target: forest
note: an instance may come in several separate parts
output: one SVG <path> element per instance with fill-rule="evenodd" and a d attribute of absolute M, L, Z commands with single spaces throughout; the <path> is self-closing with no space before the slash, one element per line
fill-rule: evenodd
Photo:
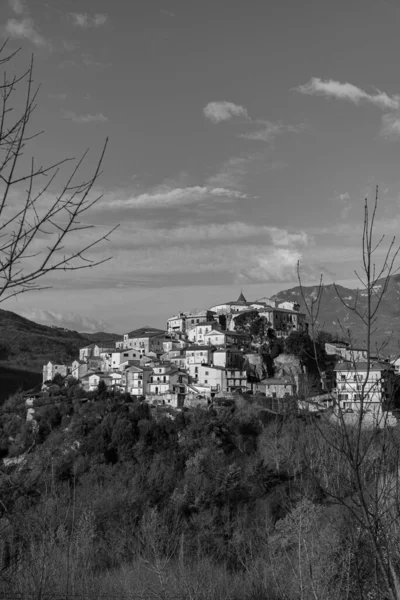
<path fill-rule="evenodd" d="M 252 404 L 193 410 L 154 409 L 142 400 L 108 392 L 103 388 L 87 394 L 73 380 L 56 381 L 49 388 L 47 402 L 36 400 L 35 421 L 26 421 L 25 395 L 16 393 L 1 409 L 1 455 L 18 459 L 4 464 L 0 473 L 0 598 L 73 598 L 248 599 L 334 599 L 395 598 L 399 560 L 397 481 L 400 436 L 397 428 L 361 431 L 332 424 L 328 419 L 294 411 L 284 416 L 267 415 Z"/>

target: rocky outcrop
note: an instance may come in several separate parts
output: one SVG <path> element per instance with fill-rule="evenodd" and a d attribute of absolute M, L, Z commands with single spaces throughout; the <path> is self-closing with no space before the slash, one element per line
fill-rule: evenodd
<path fill-rule="evenodd" d="M 278 378 L 286 376 L 296 377 L 303 373 L 303 368 L 300 359 L 296 356 L 292 354 L 287 354 L 283 353 L 278 356 L 274 359 L 275 375 Z"/>

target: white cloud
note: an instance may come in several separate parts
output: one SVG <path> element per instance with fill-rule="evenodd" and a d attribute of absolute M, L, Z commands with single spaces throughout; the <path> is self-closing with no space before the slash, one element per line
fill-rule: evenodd
<path fill-rule="evenodd" d="M 123 224 L 119 229 L 114 241 L 115 247 L 163 246 L 189 242 L 203 242 L 212 241 L 216 243 L 220 242 L 250 239 L 254 242 L 255 238 L 261 238 L 260 241 L 277 246 L 308 245 L 312 241 L 305 232 L 290 232 L 285 229 L 255 224 L 234 221 L 227 223 L 218 224 L 190 225 L 172 228 L 154 228 L 151 223 L 145 223 L 141 222 L 140 226 L 133 222 L 132 227 Z M 77 245 L 74 239 L 73 244 Z"/>
<path fill-rule="evenodd" d="M 400 108 L 400 95 L 395 95 L 391 97 L 384 92 L 377 90 L 375 94 L 369 94 L 360 88 L 350 83 L 343 83 L 333 80 L 324 80 L 314 77 L 307 83 L 294 88 L 298 92 L 309 95 L 320 95 L 350 101 L 357 105 L 362 101 L 371 103 L 382 109 L 396 110 Z"/>
<path fill-rule="evenodd" d="M 20 16 L 26 11 L 26 7 L 24 2 L 22 1 L 24 0 L 9 0 L 9 3 L 10 7 L 14 13 Z"/>
<path fill-rule="evenodd" d="M 212 121 L 213 123 L 217 123 L 231 119 L 233 117 L 243 117 L 247 119 L 248 115 L 247 111 L 244 107 L 235 104 L 231 102 L 223 101 L 215 101 L 209 103 L 205 106 L 203 110 L 205 117 Z"/>
<path fill-rule="evenodd" d="M 238 137 L 256 141 L 260 141 L 269 143 L 273 143 L 276 137 L 283 134 L 288 133 L 298 133 L 304 130 L 305 127 L 302 123 L 296 126 L 290 125 L 286 125 L 281 122 L 274 123 L 269 121 L 256 121 L 263 124 L 263 128 L 252 132 L 248 132 L 240 135 Z"/>
<path fill-rule="evenodd" d="M 54 326 L 82 332 L 94 333 L 104 331 L 109 331 L 109 325 L 101 319 L 97 319 L 76 314 L 72 312 L 68 312 L 64 313 L 36 308 L 19 310 L 17 312 L 24 317 L 37 323 L 49 326 Z"/>
<path fill-rule="evenodd" d="M 390 140 L 396 140 L 400 138 L 400 116 L 397 112 L 393 114 L 387 114 L 382 117 L 381 135 Z"/>
<path fill-rule="evenodd" d="M 265 252 L 254 256 L 252 261 L 245 270 L 241 270 L 238 276 L 238 280 L 243 282 L 250 281 L 270 282 L 271 281 L 277 282 L 292 281 L 296 278 L 296 271 L 298 262 L 302 259 L 302 255 L 296 248 L 272 248 Z"/>
<path fill-rule="evenodd" d="M 107 122 L 108 118 L 101 113 L 91 114 L 85 114 L 79 115 L 71 111 L 64 111 L 64 118 L 71 120 L 76 123 L 80 123 L 103 122 Z"/>
<path fill-rule="evenodd" d="M 343 193 L 339 194 L 338 198 L 342 201 L 348 200 L 349 198 L 349 194 L 347 193 Z"/>
<path fill-rule="evenodd" d="M 106 194 L 101 203 L 101 207 L 110 209 L 119 208 L 167 208 L 180 205 L 197 203 L 205 200 L 209 198 L 240 199 L 247 198 L 247 195 L 239 191 L 227 189 L 219 187 L 203 186 L 196 186 L 180 188 L 173 188 L 163 185 L 149 192 L 127 197 L 119 197 L 117 193 Z"/>
<path fill-rule="evenodd" d="M 108 18 L 107 14 L 99 13 L 92 16 L 86 13 L 70 13 L 70 17 L 72 20 L 74 25 L 81 28 L 99 27 L 105 24 Z"/>
<path fill-rule="evenodd" d="M 14 19 L 9 19 L 6 24 L 4 29 L 6 34 L 7 35 L 12 38 L 19 39 L 27 39 L 35 45 L 39 47 L 43 47 L 47 45 L 45 38 L 38 33 L 35 29 L 33 20 L 29 18 L 25 18 L 20 20 Z"/>

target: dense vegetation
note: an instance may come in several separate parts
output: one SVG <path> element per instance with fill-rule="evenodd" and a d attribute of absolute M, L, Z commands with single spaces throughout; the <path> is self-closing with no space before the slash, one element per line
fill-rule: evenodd
<path fill-rule="evenodd" d="M 378 598 L 380 578 L 376 568 L 374 550 L 356 514 L 346 509 L 345 503 L 355 494 L 353 475 L 347 472 L 338 445 L 338 432 L 331 423 L 296 414 L 269 421 L 253 406 L 177 412 L 152 410 L 145 402 L 107 393 L 104 389 L 86 395 L 75 382 L 57 381 L 36 409 L 37 427 L 25 419 L 24 397 L 16 395 L 5 404 L 0 418 L 2 456 L 25 456 L 21 463 L 3 468 L 0 477 L 1 580 L 0 591 L 43 599 L 59 594 L 66 598 L 82 594 L 91 599 L 103 596 L 171 598 L 289 599 Z M 377 432 L 370 443 L 362 474 L 364 485 L 372 485 L 377 478 L 373 468 L 383 443 Z M 385 450 L 395 465 L 395 432 L 392 445 L 386 443 Z"/>

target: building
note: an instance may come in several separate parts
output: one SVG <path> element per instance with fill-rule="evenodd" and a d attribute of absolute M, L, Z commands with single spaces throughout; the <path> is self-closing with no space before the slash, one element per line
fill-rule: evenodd
<path fill-rule="evenodd" d="M 192 345 L 187 347 L 185 351 L 185 369 L 192 379 L 196 381 L 198 378 L 199 366 L 203 364 L 211 364 L 213 359 L 212 360 L 213 353 L 215 349 L 210 345 Z"/>
<path fill-rule="evenodd" d="M 206 345 L 212 345 L 217 347 L 224 346 L 235 346 L 241 349 L 246 349 L 250 347 L 251 340 L 250 335 L 244 333 L 240 333 L 233 331 L 222 331 L 218 328 L 214 328 L 209 332 L 204 335 L 204 341 Z"/>
<path fill-rule="evenodd" d="M 294 396 L 296 392 L 296 385 L 292 379 L 288 377 L 284 377 L 280 378 L 267 378 L 262 380 L 258 382 L 254 382 L 252 386 L 253 388 L 253 394 L 258 392 L 264 394 L 268 397 L 275 398 L 282 398 L 290 396 Z"/>
<path fill-rule="evenodd" d="M 121 384 L 124 387 L 125 391 L 134 396 L 143 396 L 147 394 L 148 390 L 148 384 L 153 371 L 152 367 L 143 367 L 135 365 L 130 365 L 123 370 Z"/>
<path fill-rule="evenodd" d="M 361 362 L 345 361 L 336 365 L 334 369 L 336 381 L 336 390 L 338 405 L 341 411 L 348 411 L 359 412 L 362 406 L 365 412 L 371 413 L 376 417 L 381 417 L 384 408 L 384 403 L 389 404 L 394 395 L 394 387 L 395 371 L 393 365 L 387 362 Z"/>
<path fill-rule="evenodd" d="M 212 322 L 215 318 L 215 313 L 211 310 L 203 310 L 199 311 L 194 311 L 180 312 L 178 315 L 174 316 L 167 320 L 167 331 L 170 333 L 185 333 L 191 330 L 192 328 L 200 323 L 207 322 L 205 323 Z"/>
<path fill-rule="evenodd" d="M 218 322 L 214 321 L 206 322 L 208 321 L 202 321 L 191 328 L 187 333 L 188 342 L 196 344 L 203 344 L 205 340 L 205 336 L 212 331 L 215 327 L 219 328 Z"/>
<path fill-rule="evenodd" d="M 325 343 L 325 350 L 326 354 L 331 356 L 335 356 L 339 358 L 344 361 L 357 362 L 366 362 L 368 357 L 368 352 L 366 348 L 359 348 L 350 346 L 344 343 Z M 379 357 L 371 352 L 369 356 L 370 361 L 379 361 Z"/>
<path fill-rule="evenodd" d="M 101 353 L 100 355 L 103 360 L 103 371 L 109 372 L 112 371 L 116 371 L 120 369 L 121 364 L 130 360 L 135 360 L 139 361 L 141 356 L 139 349 L 128 348 L 120 350 L 115 348 L 111 351 L 107 350 Z"/>
<path fill-rule="evenodd" d="M 43 367 L 43 383 L 50 381 L 54 378 L 56 374 L 60 374 L 63 377 L 67 377 L 71 372 L 71 368 L 64 364 L 58 364 L 50 361 L 45 365 Z"/>
<path fill-rule="evenodd" d="M 78 360 L 73 361 L 71 367 L 71 374 L 75 379 L 79 380 L 85 375 L 86 375 L 89 369 L 88 363 L 86 361 L 82 361 L 77 359 Z"/>
<path fill-rule="evenodd" d="M 226 368 L 235 368 L 242 369 L 244 366 L 244 358 L 243 351 L 236 348 L 216 348 L 213 353 L 212 357 L 213 365 L 216 366 L 220 366 Z"/>
<path fill-rule="evenodd" d="M 84 376 L 83 376 L 81 381 L 83 387 L 85 391 L 97 391 L 100 381 L 104 381 L 107 387 L 111 387 L 113 383 L 113 380 L 111 376 L 100 372 L 98 373 L 88 373 Z"/>
<path fill-rule="evenodd" d="M 163 342 L 165 341 L 166 335 L 164 331 L 162 330 L 150 327 L 144 327 L 124 334 L 123 349 L 131 348 L 139 350 L 140 354 L 147 354 L 150 352 L 154 352 L 158 354 L 163 354 Z"/>
<path fill-rule="evenodd" d="M 246 371 L 241 369 L 227 369 L 220 366 L 200 365 L 198 372 L 198 385 L 210 386 L 212 392 L 217 393 L 226 392 L 231 393 L 235 391 L 242 391 L 247 389 L 247 378 Z"/>
<path fill-rule="evenodd" d="M 184 384 L 187 380 L 187 374 L 181 371 L 175 367 L 171 367 L 170 363 L 154 366 L 150 378 L 148 390 L 149 394 L 156 394 L 154 395 L 179 392 L 183 394 L 185 393 Z"/>

